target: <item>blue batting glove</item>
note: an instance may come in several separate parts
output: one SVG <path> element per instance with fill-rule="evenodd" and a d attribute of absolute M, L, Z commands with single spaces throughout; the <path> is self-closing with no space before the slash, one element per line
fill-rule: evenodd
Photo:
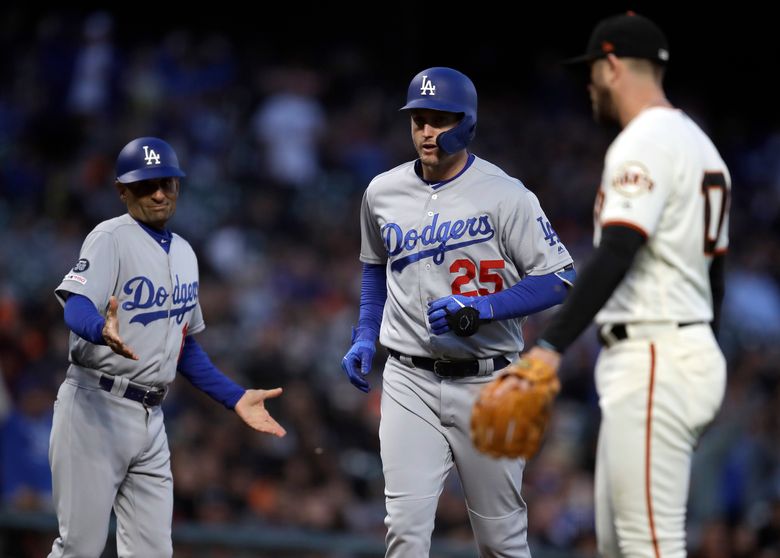
<path fill-rule="evenodd" d="M 341 364 L 351 383 L 363 392 L 368 393 L 371 389 L 369 383 L 365 380 L 364 376 L 370 372 L 373 360 L 376 350 L 375 345 L 375 341 L 364 338 L 362 338 L 353 331 L 353 345 L 343 358 Z"/>
<path fill-rule="evenodd" d="M 468 297 L 461 295 L 450 295 L 430 302 L 427 314 L 431 330 L 436 335 L 440 335 L 450 331 L 450 327 L 447 321 L 447 316 L 455 314 L 459 309 L 469 306 L 475 308 L 479 313 L 479 319 L 487 321 L 493 319 L 493 310 L 487 296 L 475 297 Z"/>

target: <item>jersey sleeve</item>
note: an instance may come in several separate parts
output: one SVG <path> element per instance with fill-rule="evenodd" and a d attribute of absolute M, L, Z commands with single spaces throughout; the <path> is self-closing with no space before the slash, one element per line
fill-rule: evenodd
<path fill-rule="evenodd" d="M 55 290 L 55 295 L 63 307 L 69 294 L 79 294 L 89 298 L 101 314 L 105 311 L 110 297 L 113 293 L 118 279 L 119 267 L 119 256 L 113 235 L 107 232 L 93 230 L 84 241 L 76 264 L 64 277 L 61 283 Z"/>
<path fill-rule="evenodd" d="M 206 327 L 202 310 L 198 296 L 195 302 L 195 306 L 189 318 L 187 329 L 187 335 L 193 335 L 202 332 Z M 194 261 L 194 266 L 197 273 L 198 281 L 198 285 L 200 282 L 200 278 L 198 268 L 198 258 L 193 249 L 188 244 L 191 255 Z"/>
<path fill-rule="evenodd" d="M 373 214 L 369 194 L 369 189 L 367 189 L 363 196 L 360 215 L 361 233 L 361 241 L 360 262 L 371 264 L 385 264 L 387 257 L 387 252 L 381 237 L 381 233 L 377 222 Z"/>
<path fill-rule="evenodd" d="M 525 190 L 517 199 L 517 203 L 511 209 L 506 218 L 505 233 L 504 241 L 516 267 L 524 275 L 542 275 L 555 272 L 573 262 L 571 257 L 543 211 L 537 198 L 532 192 Z"/>
<path fill-rule="evenodd" d="M 196 334 L 202 332 L 206 328 L 204 319 L 200 303 L 198 302 L 193 310 L 192 314 L 190 318 L 188 327 L 187 334 L 188 335 Z"/>
<path fill-rule="evenodd" d="M 607 155 L 602 183 L 603 201 L 599 216 L 601 228 L 616 224 L 635 229 L 647 238 L 655 232 L 672 188 L 673 162 L 668 151 L 656 143 L 645 141 L 619 144 Z"/>

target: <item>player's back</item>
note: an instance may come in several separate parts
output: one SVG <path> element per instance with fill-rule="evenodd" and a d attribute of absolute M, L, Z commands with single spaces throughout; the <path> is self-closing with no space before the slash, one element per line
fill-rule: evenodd
<path fill-rule="evenodd" d="M 712 319 L 711 291 L 709 281 L 709 266 L 714 253 L 726 250 L 728 243 L 728 196 L 730 185 L 728 169 L 708 136 L 682 111 L 665 108 L 652 108 L 642 112 L 621 132 L 608 151 L 597 213 L 597 243 L 602 228 L 611 224 L 625 225 L 640 231 L 647 237 L 647 242 L 637 255 L 626 277 L 597 317 L 597 323 L 648 321 L 707 321 Z"/>

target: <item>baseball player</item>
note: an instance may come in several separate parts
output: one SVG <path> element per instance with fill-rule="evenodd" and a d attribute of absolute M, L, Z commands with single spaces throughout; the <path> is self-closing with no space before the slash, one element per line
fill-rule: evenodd
<path fill-rule="evenodd" d="M 404 111 L 410 115 L 411 133 L 418 158 L 374 178 L 364 194 L 361 213 L 363 271 L 359 322 L 342 365 L 351 382 L 363 392 L 370 389 L 365 376 L 371 368 L 377 337 L 390 353 L 384 369 L 379 436 L 386 488 L 387 557 L 412 558 L 428 556 L 438 499 L 449 470 L 456 465 L 465 493 L 468 513 L 482 557 L 528 557 L 526 507 L 520 493 L 523 460 L 494 460 L 478 453 L 470 443 L 468 425 L 471 406 L 479 389 L 524 348 L 520 318 L 562 302 L 574 275 L 572 260 L 543 212 L 535 195 L 516 179 L 467 150 L 477 123 L 477 93 L 470 78 L 451 68 L 435 67 L 420 72 L 410 83 Z"/>
<path fill-rule="evenodd" d="M 112 505 L 117 518 L 117 556 L 163 557 L 172 555 L 171 527 L 173 499 L 169 449 L 160 405 L 177 369 L 200 389 L 235 412 L 254 429 L 283 437 L 285 431 L 264 409 L 264 399 L 278 396 L 282 390 L 244 390 L 218 371 L 192 336 L 206 328 L 199 303 L 198 260 L 187 241 L 164 227 L 175 211 L 182 176 L 175 152 L 164 140 L 143 136 L 128 143 L 119 154 L 116 166 L 116 187 L 128 213 L 100 223 L 85 239 L 77 262 L 56 289 L 56 296 L 64 306 L 65 321 L 70 329 L 69 367 L 56 399 L 50 450 L 54 501 L 59 523 L 59 536 L 54 542 L 50 557 L 99 557 L 105 545 Z"/>
<path fill-rule="evenodd" d="M 598 547 L 602 556 L 670 558 L 686 556 L 685 518 L 692 453 L 702 430 L 714 417 L 725 393 L 726 363 L 714 336 L 723 292 L 724 256 L 728 243 L 729 172 L 713 143 L 691 119 L 667 100 L 661 83 L 670 52 L 663 32 L 650 19 L 631 13 L 603 19 L 592 32 L 586 54 L 572 61 L 590 63 L 590 96 L 596 120 L 618 122 L 622 130 L 608 150 L 595 206 L 595 253 L 565 303 L 525 359 L 525 367 L 559 367 L 560 356 L 595 316 L 603 348 L 594 371 L 602 415 L 596 463 L 596 502 Z"/>

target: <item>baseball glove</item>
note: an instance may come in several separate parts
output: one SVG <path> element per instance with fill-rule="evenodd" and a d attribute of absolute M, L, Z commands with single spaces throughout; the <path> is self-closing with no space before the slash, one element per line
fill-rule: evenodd
<path fill-rule="evenodd" d="M 478 450 L 494 457 L 521 457 L 527 459 L 535 455 L 538 450 L 550 417 L 553 400 L 561 388 L 555 369 L 548 364 L 537 358 L 527 356 L 507 367 L 502 374 L 483 389 L 474 405 L 471 420 L 471 433 L 473 442 Z"/>

